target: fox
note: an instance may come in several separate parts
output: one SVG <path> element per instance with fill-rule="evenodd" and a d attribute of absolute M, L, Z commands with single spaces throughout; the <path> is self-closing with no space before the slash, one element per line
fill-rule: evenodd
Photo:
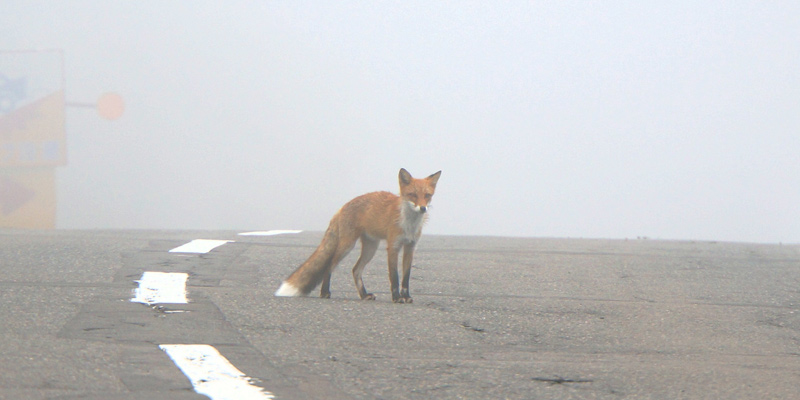
<path fill-rule="evenodd" d="M 331 298 L 330 283 L 332 272 L 343 258 L 351 251 L 357 240 L 361 241 L 361 253 L 352 270 L 353 277 L 359 296 L 362 300 L 375 300 L 376 296 L 366 290 L 361 276 L 364 268 L 373 257 L 382 239 L 387 244 L 389 277 L 393 303 L 413 303 L 408 287 L 414 251 L 428 216 L 428 211 L 441 171 L 421 179 L 415 179 L 406 169 L 401 168 L 398 175 L 400 191 L 399 195 L 385 191 L 373 192 L 356 197 L 344 205 L 332 218 L 320 244 L 307 260 L 284 280 L 274 296 L 306 296 L 321 283 L 320 298 Z M 398 280 L 398 258 L 401 247 L 403 251 L 402 268 L 402 284 Z"/>

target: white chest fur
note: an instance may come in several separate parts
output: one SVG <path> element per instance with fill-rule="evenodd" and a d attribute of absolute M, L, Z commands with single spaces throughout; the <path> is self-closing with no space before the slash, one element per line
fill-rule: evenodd
<path fill-rule="evenodd" d="M 400 207 L 400 219 L 398 223 L 403 232 L 402 238 L 400 238 L 402 244 L 415 243 L 419 238 L 421 234 L 421 230 L 427 217 L 427 214 L 416 211 L 414 205 L 408 201 L 403 201 Z"/>

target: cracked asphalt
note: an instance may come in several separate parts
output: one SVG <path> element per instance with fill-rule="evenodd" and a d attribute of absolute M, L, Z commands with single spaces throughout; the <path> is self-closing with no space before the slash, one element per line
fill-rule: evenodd
<path fill-rule="evenodd" d="M 259 237 L 228 231 L 0 231 L 0 399 L 200 399 L 182 373 L 157 346 L 166 343 L 212 344 L 236 367 L 279 398 L 376 399 L 482 398 L 529 399 L 800 398 L 800 246 L 705 242 L 422 236 L 410 282 L 414 304 L 392 304 L 383 249 L 365 269 L 364 284 L 379 297 L 374 301 L 359 301 L 350 271 L 358 255 L 358 246 L 341 264 L 331 279 L 332 299 L 272 297 L 279 283 L 313 251 L 322 235 L 318 232 Z M 143 271 L 188 272 L 188 305 L 149 306 L 128 301 Z M 197 238 L 235 240 L 204 255 L 170 254 L 167 250 Z"/>

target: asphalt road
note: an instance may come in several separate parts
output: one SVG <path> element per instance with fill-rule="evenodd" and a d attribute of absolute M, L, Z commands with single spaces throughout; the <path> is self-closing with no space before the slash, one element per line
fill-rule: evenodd
<path fill-rule="evenodd" d="M 320 232 L 258 237 L 240 236 L 235 232 L 65 231 L 0 231 L 0 399 L 201 399 L 188 379 L 159 346 L 163 344 L 211 344 L 239 370 L 280 399 L 411 399 L 488 398 L 507 399 L 800 399 L 800 246 L 634 240 L 532 239 L 422 236 L 410 282 L 414 304 L 391 304 L 383 249 L 367 267 L 363 281 L 379 298 L 375 301 L 359 301 L 350 273 L 358 248 L 335 271 L 332 282 L 333 299 L 272 297 L 279 283 L 317 247 Z M 130 301 L 143 271 L 188 272 L 188 304 L 147 305 Z M 205 254 L 175 254 L 167 251 L 194 239 L 234 240 Z"/>

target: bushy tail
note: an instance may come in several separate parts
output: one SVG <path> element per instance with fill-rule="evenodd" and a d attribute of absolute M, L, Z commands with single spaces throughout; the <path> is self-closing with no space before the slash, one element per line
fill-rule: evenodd
<path fill-rule="evenodd" d="M 338 218 L 334 218 L 331 222 L 320 244 L 311 256 L 296 270 L 286 279 L 275 293 L 275 296 L 285 296 L 289 297 L 298 296 L 306 296 L 318 285 L 322 282 L 326 270 L 330 268 L 330 264 L 338 245 L 339 239 Z"/>

